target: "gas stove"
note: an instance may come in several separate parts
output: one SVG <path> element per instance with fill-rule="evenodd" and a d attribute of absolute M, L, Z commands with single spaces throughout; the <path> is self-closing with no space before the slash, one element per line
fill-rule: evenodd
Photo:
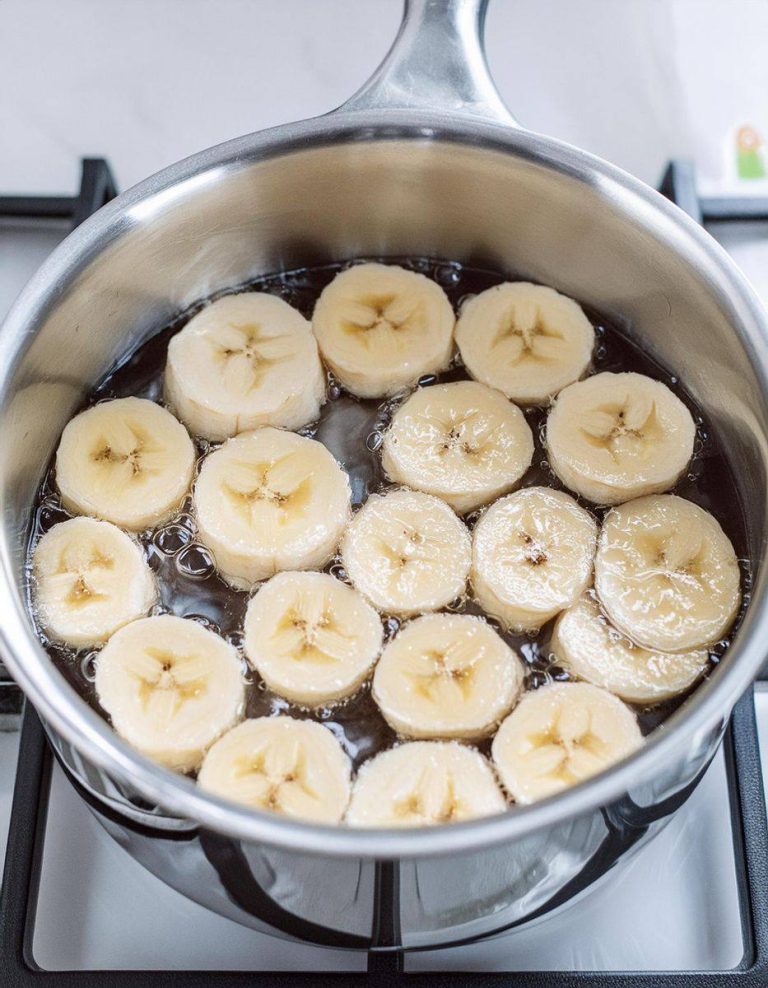
<path fill-rule="evenodd" d="M 768 678 L 739 702 L 724 744 L 692 796 L 655 840 L 621 863 L 585 895 L 525 927 L 493 939 L 461 947 L 408 954 L 373 955 L 311 946 L 265 936 L 211 913 L 172 890 L 134 861 L 100 826 L 53 759 L 34 710 L 23 707 L 18 690 L 7 676 L 0 675 L 0 850 L 8 842 L 0 905 L 0 983 L 17 987 L 49 982 L 52 986 L 231 985 L 258 980 L 258 985 L 405 984 L 416 986 L 546 986 L 552 988 L 589 984 L 627 988 L 689 984 L 719 986 L 768 984 L 768 827 L 762 777 L 768 772 Z M 116 193 L 107 164 L 98 158 L 83 161 L 81 188 L 76 196 L 0 197 L 0 318 L 27 278 L 68 230 Z M 768 202 L 756 199 L 698 198 L 692 167 L 683 161 L 670 164 L 660 188 L 708 228 L 736 258 L 768 302 Z"/>

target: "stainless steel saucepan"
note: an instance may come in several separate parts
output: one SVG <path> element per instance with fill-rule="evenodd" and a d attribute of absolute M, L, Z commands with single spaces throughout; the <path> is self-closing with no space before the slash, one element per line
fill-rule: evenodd
<path fill-rule="evenodd" d="M 586 153 L 520 127 L 505 109 L 488 75 L 482 45 L 484 0 L 408 0 L 400 33 L 384 63 L 348 104 L 325 116 L 238 138 L 175 164 L 123 194 L 82 225 L 57 249 L 23 292 L 0 333 L 0 645 L 4 659 L 40 714 L 63 767 L 105 826 L 135 857 L 172 886 L 221 914 L 277 935 L 350 947 L 415 948 L 459 943 L 529 921 L 577 894 L 656 833 L 691 790 L 716 750 L 730 712 L 765 658 L 768 626 L 763 545 L 768 532 L 765 494 L 768 463 L 768 325 L 760 306 L 739 272 L 715 242 L 679 210 L 626 173 Z M 422 831 L 356 831 L 297 823 L 223 802 L 138 755 L 64 682 L 35 636 L 25 605 L 25 545 L 35 493 L 64 425 L 97 380 L 177 312 L 213 291 L 272 271 L 362 255 L 430 255 L 470 262 L 544 282 L 604 313 L 682 377 L 728 449 L 748 519 L 748 551 L 755 565 L 753 597 L 745 619 L 724 662 L 638 754 L 597 778 L 541 803 L 482 821 Z"/>

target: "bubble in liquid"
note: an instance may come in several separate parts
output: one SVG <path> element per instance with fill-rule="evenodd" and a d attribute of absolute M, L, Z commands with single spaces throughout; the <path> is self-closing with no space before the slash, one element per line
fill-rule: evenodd
<path fill-rule="evenodd" d="M 379 450 L 383 442 L 384 437 L 382 433 L 377 431 L 373 431 L 367 436 L 365 444 L 367 448 L 372 452 Z"/>
<path fill-rule="evenodd" d="M 340 383 L 331 371 L 326 371 L 326 396 L 329 401 L 335 401 L 342 397 L 343 393 L 343 389 Z"/>
<path fill-rule="evenodd" d="M 462 266 L 457 262 L 450 262 L 439 265 L 435 270 L 434 274 L 435 280 L 443 286 L 450 288 L 454 287 L 460 282 L 462 274 Z"/>
<path fill-rule="evenodd" d="M 384 627 L 384 636 L 386 642 L 393 638 L 400 629 L 401 623 L 397 618 L 389 616 L 383 621 Z"/>
<path fill-rule="evenodd" d="M 602 345 L 598 345 L 595 350 L 595 360 L 598 361 L 602 360 L 606 357 L 607 353 L 606 347 Z"/>
<path fill-rule="evenodd" d="M 342 582 L 349 583 L 349 577 L 345 568 L 340 562 L 336 561 L 330 565 L 330 567 L 328 571 L 330 575 Z"/>
<path fill-rule="evenodd" d="M 408 259 L 401 265 L 422 274 L 427 274 L 432 266 L 430 258 L 420 257 L 418 258 Z"/>
<path fill-rule="evenodd" d="M 417 383 L 418 387 L 428 387 L 436 384 L 438 379 L 437 375 L 433 374 L 425 374 L 420 377 Z"/>
<path fill-rule="evenodd" d="M 37 517 L 37 525 L 41 533 L 46 533 L 57 524 L 67 520 L 72 517 L 57 500 L 51 499 L 43 502 L 38 510 Z"/>
<path fill-rule="evenodd" d="M 187 527 L 180 524 L 171 524 L 159 530 L 154 537 L 154 544 L 166 555 L 174 555 L 192 541 L 192 535 Z"/>
<path fill-rule="evenodd" d="M 80 665 L 80 669 L 83 676 L 86 680 L 91 683 L 95 682 L 96 676 L 96 663 L 99 653 L 96 651 L 89 651 L 82 659 Z"/>
<path fill-rule="evenodd" d="M 213 575 L 215 571 L 214 563 L 207 549 L 199 543 L 191 542 L 182 549 L 176 556 L 176 562 L 179 569 L 184 575 L 193 579 L 205 579 Z"/>

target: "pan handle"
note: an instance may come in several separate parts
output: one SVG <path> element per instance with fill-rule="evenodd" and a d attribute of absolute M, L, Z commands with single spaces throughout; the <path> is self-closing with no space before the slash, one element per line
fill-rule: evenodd
<path fill-rule="evenodd" d="M 392 109 L 425 110 L 470 116 L 509 126 L 520 126 L 504 104 L 490 76 L 484 48 L 484 27 L 488 0 L 405 0 L 403 18 L 395 41 L 379 67 L 359 91 L 340 107 L 341 111 L 363 111 Z"/>

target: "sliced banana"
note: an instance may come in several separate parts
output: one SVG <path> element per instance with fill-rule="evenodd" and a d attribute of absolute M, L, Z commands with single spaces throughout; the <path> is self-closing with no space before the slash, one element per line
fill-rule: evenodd
<path fill-rule="evenodd" d="M 394 481 L 440 497 L 460 513 L 469 512 L 514 488 L 530 465 L 534 448 L 532 433 L 521 411 L 500 393 L 475 382 L 463 381 L 422 388 L 414 393 L 396 412 L 383 444 L 382 463 L 387 475 Z"/>
<path fill-rule="evenodd" d="M 586 683 L 556 683 L 527 693 L 501 726 L 492 744 L 492 758 L 504 787 L 517 803 L 527 804 L 557 793 L 594 775 L 632 753 L 642 745 L 642 736 L 635 716 L 623 702 L 607 691 Z"/>
<path fill-rule="evenodd" d="M 550 288 L 525 282 L 514 282 L 494 286 L 471 299 L 462 307 L 456 327 L 456 341 L 466 368 L 473 378 L 502 392 L 509 398 L 523 404 L 542 404 L 585 373 L 590 363 L 594 344 L 594 330 L 578 303 Z"/>
<path fill-rule="evenodd" d="M 51 639 L 79 648 L 103 643 L 117 630 L 128 623 L 147 614 L 157 600 L 157 588 L 154 576 L 138 543 L 111 523 L 88 518 L 74 518 L 55 525 L 39 539 L 33 554 L 33 580 L 35 609 L 41 625 Z"/>
<path fill-rule="evenodd" d="M 338 700 L 354 693 L 368 676 L 381 650 L 384 631 L 379 615 L 356 591 L 328 574 L 302 572 L 285 572 L 273 577 L 259 589 L 248 605 L 245 620 L 245 651 L 248 659 L 272 691 L 298 704 L 316 706 Z"/>
<path fill-rule="evenodd" d="M 210 304 L 188 322 L 170 341 L 165 374 L 165 392 L 167 401 L 192 433 L 214 442 L 266 425 L 297 429 L 316 419 L 325 398 L 325 377 L 310 324 L 297 310 L 278 297 L 262 292 L 246 292 L 224 297 Z"/>
<path fill-rule="evenodd" d="M 95 685 L 99 701 L 111 718 L 115 730 L 137 750 L 165 766 L 183 772 L 192 771 L 199 766 L 208 747 L 241 717 L 244 705 L 244 686 L 240 661 L 236 649 L 218 635 L 192 620 L 169 615 L 162 615 L 134 621 L 116 632 L 103 648 L 97 659 Z"/>
<path fill-rule="evenodd" d="M 423 616 L 407 624 L 385 648 L 374 673 L 373 697 L 390 726 L 401 735 L 414 738 L 453 738 L 474 739 L 488 736 L 515 704 L 523 686 L 524 672 L 521 660 L 483 618 L 467 615 L 432 614 Z"/>
<path fill-rule="evenodd" d="M 541 487 L 529 487 L 496 501 L 481 517 L 473 532 L 471 583 L 474 594 L 482 608 L 509 628 L 519 631 L 534 631 L 575 601 L 591 583 L 597 536 L 597 525 L 593 517 L 564 492 Z"/>
<path fill-rule="evenodd" d="M 389 396 L 416 383 L 421 376 L 447 368 L 452 355 L 455 317 L 451 305 L 442 289 L 427 277 L 395 265 L 364 263 L 344 270 L 323 290 L 314 310 L 312 324 L 322 356 L 342 384 L 353 394 L 366 398 Z"/>
<path fill-rule="evenodd" d="M 320 442 L 280 430 L 267 427 L 230 439 L 205 459 L 192 493 L 201 541 L 212 551 L 219 573 L 236 588 L 248 588 L 280 571 L 320 568 L 332 558 L 350 515 L 351 490 L 347 476 L 332 455 Z"/>
<path fill-rule="evenodd" d="M 246 720 L 230 731 L 212 746 L 205 758 L 198 777 L 198 785 L 212 793 L 256 809 L 270 811 L 298 819 L 330 824 L 340 822 L 346 810 L 351 790 L 351 767 L 349 759 L 330 730 L 319 723 L 280 716 Z"/>
<path fill-rule="evenodd" d="M 444 606 L 464 594 L 471 560 L 471 539 L 466 527 L 443 501 L 428 494 L 406 490 L 396 490 L 382 495 L 371 495 L 348 527 L 341 546 L 343 564 L 354 586 L 381 611 L 402 616 L 411 616 Z"/>
<path fill-rule="evenodd" d="M 605 518 L 599 541 L 595 564 L 595 585 L 602 605 L 611 621 L 635 643 L 649 649 L 667 652 L 686 652 L 710 645 L 726 634 L 735 618 L 741 602 L 739 564 L 732 545 L 713 516 L 692 502 L 673 495 L 650 495 L 614 508 Z"/>
<path fill-rule="evenodd" d="M 196 453 L 186 429 L 167 411 L 152 401 L 130 397 L 100 403 L 79 414 L 68 423 L 63 432 L 56 455 L 56 480 L 64 505 L 74 513 L 95 516 L 130 530 L 137 531 L 156 525 L 172 514 L 187 493 L 192 479 Z"/>
<path fill-rule="evenodd" d="M 561 614 L 556 622 L 549 648 L 559 665 L 576 677 L 608 690 L 627 702 L 639 704 L 654 704 L 669 699 L 690 688 L 704 673 L 708 665 L 708 651 L 700 650 L 677 654 L 651 651 L 636 645 L 609 624 L 592 593 L 587 592 L 572 606 Z"/>
<path fill-rule="evenodd" d="M 362 767 L 355 782 L 346 818 L 348 824 L 355 827 L 418 827 L 463 821 L 504 812 L 507 805 L 488 762 L 478 751 L 456 742 L 435 742 L 423 741 L 402 744 L 376 756 Z"/>
<path fill-rule="evenodd" d="M 686 468 L 693 453 L 695 426 L 690 412 L 679 398 L 662 383 L 637 373 L 609 373 L 605 372 L 572 385 L 560 393 L 547 420 L 546 440 L 551 468 L 568 488 L 597 504 L 613 505 L 644 495 L 666 491 L 674 485 Z"/>

